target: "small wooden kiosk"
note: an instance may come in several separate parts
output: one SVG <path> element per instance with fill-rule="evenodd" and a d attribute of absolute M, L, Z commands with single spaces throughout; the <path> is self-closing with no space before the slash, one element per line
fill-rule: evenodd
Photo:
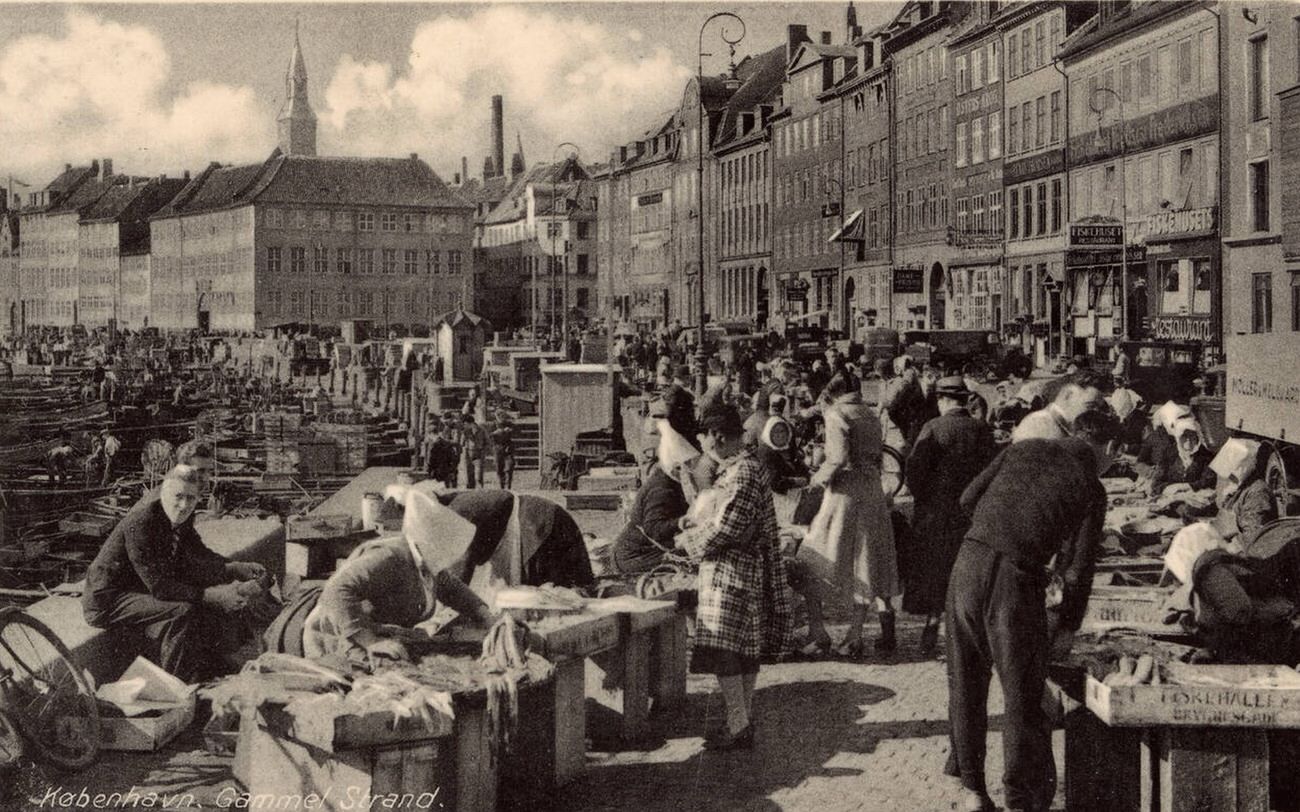
<path fill-rule="evenodd" d="M 552 453 L 572 454 L 578 434 L 609 429 L 617 438 L 622 434 L 617 430 L 620 420 L 618 390 L 619 367 L 602 364 L 563 364 L 542 364 L 541 369 L 539 458 L 544 460 Z"/>

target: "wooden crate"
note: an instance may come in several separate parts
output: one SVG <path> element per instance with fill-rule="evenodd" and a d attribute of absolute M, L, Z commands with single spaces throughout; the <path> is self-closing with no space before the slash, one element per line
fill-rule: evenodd
<path fill-rule="evenodd" d="M 1085 615 L 1081 627 L 1081 631 L 1101 631 L 1118 628 L 1132 629 L 1139 632 L 1162 634 L 1180 634 L 1184 631 L 1178 625 L 1164 623 L 1166 601 L 1174 590 L 1170 588 L 1114 586 L 1095 586 L 1090 595 Z"/>
<path fill-rule="evenodd" d="M 1300 688 L 1261 688 L 1200 685 L 1145 685 L 1116 687 L 1108 686 L 1089 675 L 1086 684 L 1085 702 L 1088 708 L 1108 725 L 1142 727 L 1161 726 L 1194 727 L 1300 728 Z M 1206 676 L 1228 683 L 1242 683 L 1250 679 L 1294 676 L 1296 671 L 1282 666 L 1230 665 L 1186 666 Z"/>

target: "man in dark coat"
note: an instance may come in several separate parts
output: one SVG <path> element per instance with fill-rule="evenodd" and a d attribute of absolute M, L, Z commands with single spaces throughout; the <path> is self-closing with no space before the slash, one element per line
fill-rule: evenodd
<path fill-rule="evenodd" d="M 167 475 L 158 498 L 129 511 L 109 536 L 88 570 L 83 610 L 87 623 L 100 629 L 131 628 L 141 631 L 159 650 L 150 653 L 164 669 L 189 683 L 229 672 L 231 664 L 224 658 L 242 643 L 246 626 L 237 615 L 262 588 L 258 582 L 267 575 L 261 564 L 229 561 L 204 546 L 193 526 L 193 513 L 201 492 L 200 474 L 190 466 L 180 465 Z"/>
<path fill-rule="evenodd" d="M 961 498 L 961 506 L 973 516 L 955 561 L 945 602 L 952 753 L 947 772 L 960 775 L 964 796 L 961 809 L 976 812 L 995 809 L 987 793 L 984 772 L 987 725 L 987 696 L 992 670 L 998 673 L 1004 696 L 1004 781 L 1007 809 L 1047 812 L 1056 789 L 1050 729 L 1042 704 L 1049 659 L 1066 654 L 1086 608 L 1105 517 L 1106 497 L 1098 477 L 1117 425 L 1113 415 L 1095 410 L 1078 416 L 1073 437 L 1060 440 L 1027 440 L 1010 446 L 974 479 Z M 1058 606 L 1047 609 L 1048 563 L 1054 559 L 1062 596 Z"/>
<path fill-rule="evenodd" d="M 937 382 L 936 392 L 940 416 L 926 423 L 916 440 L 906 465 L 907 484 L 914 497 L 913 535 L 916 546 L 910 553 L 905 571 L 904 611 L 928 617 L 921 636 L 921 651 L 931 653 L 937 645 L 939 625 L 952 566 L 969 526 L 969 518 L 959 504 L 962 492 L 994 456 L 995 450 L 991 427 L 970 415 L 965 406 L 970 393 L 961 377 L 952 375 Z"/>

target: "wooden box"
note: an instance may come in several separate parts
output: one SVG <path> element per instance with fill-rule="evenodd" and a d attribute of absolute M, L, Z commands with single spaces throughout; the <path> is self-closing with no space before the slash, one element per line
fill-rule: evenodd
<path fill-rule="evenodd" d="M 313 515 L 306 516 L 291 516 L 286 520 L 285 535 L 287 541 L 301 541 L 338 538 L 350 535 L 360 529 L 360 522 L 349 514 Z"/>
<path fill-rule="evenodd" d="M 1109 726 L 1140 726 L 1284 728 L 1300 728 L 1300 687 L 1267 688 L 1255 687 L 1230 687 L 1234 684 L 1249 686 L 1252 680 L 1268 679 L 1296 681 L 1297 677 L 1295 670 L 1281 666 L 1227 665 L 1186 666 L 1207 677 L 1227 684 L 1217 685 L 1162 684 L 1117 687 L 1107 686 L 1090 675 L 1087 679 L 1085 699 L 1087 707 Z"/>
<path fill-rule="evenodd" d="M 101 717 L 101 746 L 107 750 L 150 752 L 159 750 L 189 726 L 194 719 L 196 709 L 194 697 L 190 696 L 187 702 L 156 715 L 128 717 Z"/>
<path fill-rule="evenodd" d="M 1164 623 L 1165 605 L 1173 589 L 1154 587 L 1095 586 L 1090 595 L 1085 615 L 1081 627 L 1081 631 L 1100 631 L 1118 628 L 1132 629 L 1139 632 L 1162 634 L 1180 634 L 1184 631 L 1178 625 Z"/>

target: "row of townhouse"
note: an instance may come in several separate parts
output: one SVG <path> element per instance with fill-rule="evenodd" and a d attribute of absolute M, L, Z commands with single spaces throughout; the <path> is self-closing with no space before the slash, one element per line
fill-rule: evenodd
<path fill-rule="evenodd" d="M 1281 199 L 1287 92 L 1297 84 L 1297 15 L 1288 3 L 1138 2 L 910 2 L 885 24 L 863 32 L 850 3 L 842 42 L 791 24 L 783 45 L 742 61 L 725 75 L 691 78 L 678 106 L 639 139 L 618 149 L 598 177 L 597 262 L 600 297 L 612 316 L 649 327 L 707 319 L 757 331 L 813 321 L 861 340 L 873 328 L 983 330 L 1023 347 L 1041 363 L 1061 354 L 1103 355 L 1124 337 L 1195 346 L 1212 358 L 1221 356 L 1224 335 L 1263 330 L 1286 321 L 1300 331 L 1300 284 L 1285 269 Z M 698 303 L 699 268 L 703 267 L 705 300 Z"/>

